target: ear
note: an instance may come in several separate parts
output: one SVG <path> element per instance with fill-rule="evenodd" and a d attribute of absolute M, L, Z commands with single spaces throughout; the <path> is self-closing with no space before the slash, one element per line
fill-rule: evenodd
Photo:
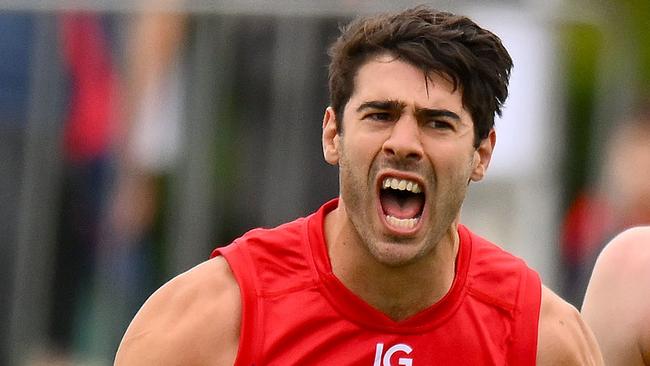
<path fill-rule="evenodd" d="M 487 137 L 480 142 L 480 144 L 474 153 L 474 160 L 472 173 L 470 177 L 471 181 L 477 182 L 483 179 L 485 175 L 490 162 L 496 141 L 496 133 L 493 127 L 489 133 L 488 137 Z"/>
<path fill-rule="evenodd" d="M 329 164 L 336 165 L 338 164 L 340 155 L 340 136 L 337 129 L 336 116 L 334 111 L 331 106 L 325 110 L 322 127 L 322 142 L 324 158 Z"/>

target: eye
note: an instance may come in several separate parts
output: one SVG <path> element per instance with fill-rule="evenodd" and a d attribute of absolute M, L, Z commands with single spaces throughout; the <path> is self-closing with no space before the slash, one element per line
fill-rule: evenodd
<path fill-rule="evenodd" d="M 388 112 L 374 112 L 376 113 L 371 113 L 367 114 L 364 118 L 369 120 L 383 122 L 389 122 L 394 120 L 394 115 Z"/>
<path fill-rule="evenodd" d="M 435 129 L 444 130 L 453 130 L 455 126 L 451 123 L 447 121 L 443 120 L 432 120 L 428 122 L 427 121 L 427 125 Z"/>

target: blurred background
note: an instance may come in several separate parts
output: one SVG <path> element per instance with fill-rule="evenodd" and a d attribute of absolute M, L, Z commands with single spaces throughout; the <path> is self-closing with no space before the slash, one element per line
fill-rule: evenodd
<path fill-rule="evenodd" d="M 224 245 L 251 227 L 274 225 L 309 213 L 337 194 L 337 170 L 323 162 L 320 141 L 322 113 L 327 104 L 327 45 L 338 35 L 338 27 L 354 15 L 401 9 L 419 3 L 412 1 L 307 0 L 303 1 L 225 0 L 118 0 L 112 1 L 0 0 L 0 318 L 0 365 L 109 365 L 128 323 L 144 300 L 165 281 L 208 258 L 213 247 Z M 487 179 L 472 187 L 461 218 L 465 224 L 523 258 L 541 274 L 546 284 L 579 308 L 590 271 L 598 251 L 612 235 L 628 226 L 650 223 L 650 4 L 647 0 L 523 0 L 459 1 L 428 1 L 434 7 L 466 14 L 501 37 L 514 58 L 510 97 L 497 124 L 497 147 Z"/>

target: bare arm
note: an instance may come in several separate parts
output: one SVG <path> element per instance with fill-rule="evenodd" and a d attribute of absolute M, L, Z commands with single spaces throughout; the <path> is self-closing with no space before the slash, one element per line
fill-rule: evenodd
<path fill-rule="evenodd" d="M 583 316 L 592 329 L 601 347 L 606 364 L 614 366 L 620 365 L 633 366 L 650 365 L 650 227 L 627 230 L 616 237 L 608 244 L 599 257 L 591 277 L 582 309 Z"/>
<path fill-rule="evenodd" d="M 135 317 L 124 335 L 116 356 L 115 365 L 123 366 L 132 365 L 188 365 L 206 365 L 233 366 L 238 347 L 241 311 L 239 288 L 225 260 L 221 256 L 201 264 L 187 272 L 173 279 L 153 294 L 143 306 Z"/>
<path fill-rule="evenodd" d="M 543 286 L 539 326 L 539 332 L 537 356 L 537 365 L 544 366 L 555 366 L 559 365 L 574 366 L 580 366 L 603 365 L 602 357 L 594 336 L 581 317 L 577 310 L 571 305 L 547 288 Z"/>

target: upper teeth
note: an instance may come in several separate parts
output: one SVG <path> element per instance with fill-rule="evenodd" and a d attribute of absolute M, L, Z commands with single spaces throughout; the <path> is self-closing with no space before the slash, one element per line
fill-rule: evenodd
<path fill-rule="evenodd" d="M 413 193 L 420 193 L 421 189 L 417 183 L 412 181 L 401 179 L 393 178 L 387 177 L 389 178 L 384 178 L 383 183 L 383 189 L 390 188 L 400 190 L 405 191 L 403 190 L 409 191 Z"/>

